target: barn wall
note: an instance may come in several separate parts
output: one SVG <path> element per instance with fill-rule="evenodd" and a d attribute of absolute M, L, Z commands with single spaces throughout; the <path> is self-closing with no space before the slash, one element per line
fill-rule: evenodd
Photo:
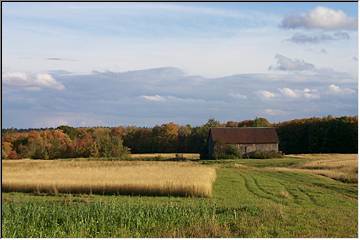
<path fill-rule="evenodd" d="M 210 139 L 209 137 L 208 142 L 208 157 L 212 157 L 213 156 L 214 144 L 211 137 Z"/>
<path fill-rule="evenodd" d="M 278 144 L 274 144 L 276 143 L 272 144 L 236 144 L 236 145 L 241 151 L 245 153 L 257 151 L 278 151 Z"/>
<path fill-rule="evenodd" d="M 234 145 L 238 148 L 239 148 L 242 153 L 247 153 L 257 151 L 265 151 L 263 152 L 270 151 L 274 151 L 278 152 L 278 144 L 276 143 L 271 143 L 267 144 L 231 144 L 229 145 Z M 213 142 L 211 138 L 209 138 L 208 141 L 208 156 L 209 158 L 213 158 L 214 151 L 214 147 L 216 143 Z"/>

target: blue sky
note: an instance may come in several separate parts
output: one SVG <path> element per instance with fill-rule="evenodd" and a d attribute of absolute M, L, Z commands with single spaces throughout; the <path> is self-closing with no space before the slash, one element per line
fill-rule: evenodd
<path fill-rule="evenodd" d="M 180 123 L 201 124 L 211 117 L 221 120 L 240 120 L 263 116 L 274 122 L 294 118 L 329 115 L 357 115 L 358 42 L 357 19 L 357 3 L 3 3 L 3 127 L 53 127 L 63 123 L 75 126 L 113 125 L 129 125 L 150 126 L 170 121 Z"/>

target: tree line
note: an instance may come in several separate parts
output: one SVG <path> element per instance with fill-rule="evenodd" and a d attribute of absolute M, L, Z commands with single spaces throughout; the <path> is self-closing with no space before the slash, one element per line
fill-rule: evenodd
<path fill-rule="evenodd" d="M 357 153 L 358 149 L 358 118 L 349 116 L 337 117 L 327 116 L 329 117 L 318 118 L 298 119 L 279 123 L 273 125 L 276 127 L 279 139 L 279 149 L 286 153 Z"/>
<path fill-rule="evenodd" d="M 37 129 L 4 129 L 2 133 L 2 158 L 16 159 L 21 158 L 46 159 L 88 157 L 111 158 L 127 158 L 129 153 L 200 153 L 202 158 L 207 158 L 207 140 L 209 129 L 213 127 L 275 127 L 278 133 L 280 150 L 285 153 L 328 153 L 332 152 L 345 153 L 357 153 L 357 117 L 329 117 L 301 119 L 271 124 L 266 118 L 257 118 L 253 120 L 238 121 L 229 121 L 224 123 L 211 119 L 201 126 L 181 125 L 170 123 L 155 126 L 151 128 L 143 127 L 101 127 L 75 128 L 68 126 L 61 126 L 57 128 Z"/>

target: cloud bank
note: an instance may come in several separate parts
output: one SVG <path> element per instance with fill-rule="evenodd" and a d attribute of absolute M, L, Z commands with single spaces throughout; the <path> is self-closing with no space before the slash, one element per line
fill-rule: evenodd
<path fill-rule="evenodd" d="M 247 74 L 239 74 L 216 78 L 211 78 L 186 74 L 180 69 L 168 67 L 122 72 L 94 72 L 86 74 L 78 74 L 59 71 L 55 71 L 51 74 L 45 74 L 31 75 L 23 73 L 4 74 L 3 101 L 4 118 L 3 127 L 36 127 L 57 126 L 60 122 L 75 126 L 94 126 L 103 125 L 107 126 L 126 125 L 151 126 L 171 121 L 179 123 L 196 125 L 204 123 L 208 118 L 215 118 L 222 121 L 249 119 L 262 116 L 274 121 L 296 118 L 326 115 L 353 115 L 357 113 L 357 83 L 355 78 L 341 83 L 339 79 L 344 77 L 341 73 L 327 72 L 288 71 Z M 32 87 L 36 87 L 38 91 L 28 91 Z M 285 69 L 295 69 L 291 67 Z"/>

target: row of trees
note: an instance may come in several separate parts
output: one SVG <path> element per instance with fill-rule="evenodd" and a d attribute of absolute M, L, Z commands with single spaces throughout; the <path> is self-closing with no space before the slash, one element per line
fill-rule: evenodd
<path fill-rule="evenodd" d="M 279 148 L 286 153 L 357 153 L 358 149 L 358 121 L 357 117 L 342 117 L 336 118 L 329 116 L 328 117 L 320 118 L 298 119 L 275 124 L 280 142 L 279 143 Z"/>
<path fill-rule="evenodd" d="M 22 158 L 47 159 L 87 157 L 113 157 L 124 158 L 129 152 L 127 148 L 123 146 L 122 139 L 122 132 L 117 128 L 76 128 L 78 129 L 66 126 L 62 126 L 56 129 L 46 130 L 17 131 L 15 130 L 5 131 L 2 137 L 2 157 L 12 159 Z"/>
<path fill-rule="evenodd" d="M 239 122 L 231 121 L 224 123 L 211 119 L 203 125 L 194 127 L 187 125 L 183 126 L 172 123 L 165 124 L 151 128 L 131 127 L 118 127 L 108 128 L 104 127 L 86 128 L 75 128 L 67 126 L 61 126 L 55 129 L 25 130 L 7 129 L 3 130 L 2 141 L 2 157 L 11 159 L 24 158 L 47 159 L 83 157 L 104 157 L 125 158 L 129 152 L 136 153 L 160 153 L 179 152 L 200 153 L 203 158 L 207 158 L 207 140 L 209 129 L 213 127 L 277 127 L 280 143 L 280 150 L 286 153 L 344 152 L 353 153 L 357 152 L 357 117 L 344 117 L 336 118 L 330 117 L 302 119 L 272 124 L 264 118 L 259 118 Z"/>

